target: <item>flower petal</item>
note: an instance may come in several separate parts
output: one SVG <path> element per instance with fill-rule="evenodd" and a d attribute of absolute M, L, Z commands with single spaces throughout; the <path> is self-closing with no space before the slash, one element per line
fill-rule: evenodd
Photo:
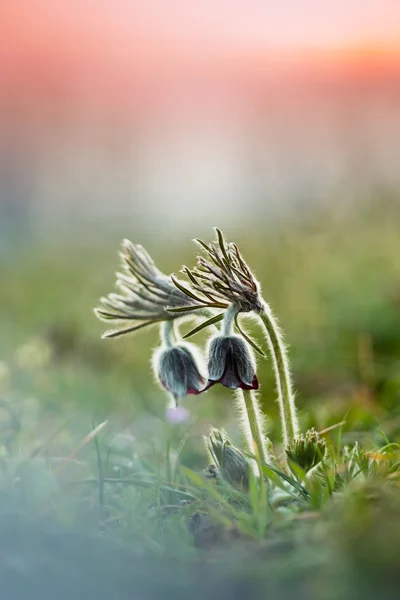
<path fill-rule="evenodd" d="M 243 388 L 246 389 L 257 389 L 253 387 L 253 382 L 255 374 L 255 366 L 254 359 L 247 343 L 243 339 L 238 336 L 230 336 L 232 348 L 235 358 L 235 366 L 238 379 L 249 388 Z"/>
<path fill-rule="evenodd" d="M 259 384 L 258 379 L 256 375 L 254 375 L 253 380 L 251 385 L 248 385 L 243 382 L 241 382 L 241 386 L 240 384 L 241 389 L 248 390 L 258 390 L 259 388 Z"/>
<path fill-rule="evenodd" d="M 157 352 L 154 358 L 154 370 L 159 379 L 161 384 L 178 400 L 188 394 L 197 394 L 202 391 L 206 383 L 207 379 L 206 375 L 201 372 L 203 370 L 202 365 L 201 357 L 196 356 L 196 348 L 188 344 L 181 344 L 172 347 L 162 348 Z"/>
<path fill-rule="evenodd" d="M 209 348 L 208 354 L 209 358 L 208 362 L 209 378 L 214 381 L 219 381 L 222 377 L 225 371 L 227 353 L 229 352 L 230 344 L 230 337 L 219 336 L 212 338 Z"/>
<path fill-rule="evenodd" d="M 187 391 L 187 377 L 184 358 L 179 347 L 173 347 L 163 351 L 159 357 L 158 374 L 161 384 L 177 398 L 181 398 L 185 396 Z"/>
<path fill-rule="evenodd" d="M 208 380 L 208 382 L 204 388 L 202 389 L 200 393 L 206 392 L 209 389 L 217 383 L 218 383 L 218 381 L 210 380 Z"/>

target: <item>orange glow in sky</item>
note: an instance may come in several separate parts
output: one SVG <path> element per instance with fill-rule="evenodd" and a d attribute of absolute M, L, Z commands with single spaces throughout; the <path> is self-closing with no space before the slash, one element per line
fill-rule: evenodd
<path fill-rule="evenodd" d="M 187 213 L 194 222 L 207 212 L 214 215 L 216 197 L 221 210 L 243 204 L 243 192 L 254 195 L 254 208 L 264 193 L 280 202 L 282 198 L 311 193 L 325 198 L 330 185 L 334 191 L 352 173 L 356 182 L 377 181 L 399 185 L 398 142 L 400 135 L 400 0 L 113 0 L 0 0 L 0 156 L 10 154 L 18 187 L 21 172 L 30 181 L 46 183 L 37 193 L 45 216 L 53 205 L 68 207 L 74 201 L 79 215 L 83 199 L 91 195 L 95 211 L 114 212 L 114 201 L 128 204 L 135 192 L 148 217 L 170 222 L 170 206 L 176 207 L 176 220 L 184 219 L 180 206 L 192 201 Z"/>
<path fill-rule="evenodd" d="M 263 0 L 204 0 L 200 3 L 188 0 L 84 0 L 34 0 L 24 1 L 3 2 L 0 11 L 0 27 L 3 62 L 7 55 L 29 52 L 47 52 L 54 55 L 67 51 L 82 57 L 93 54 L 140 58 L 140 53 L 178 55 L 187 52 L 197 54 L 229 53 L 238 54 L 275 53 L 299 55 L 306 54 L 313 50 L 323 52 L 359 48 L 374 48 L 378 54 L 397 53 L 400 49 L 400 2 L 396 0 L 338 0 L 334 1 L 306 0 L 289 0 L 283 3 L 273 3 Z"/>
<path fill-rule="evenodd" d="M 108 81 L 129 81 L 160 77 L 168 78 L 169 73 L 221 79 L 228 77 L 260 79 L 272 69 L 275 73 L 300 68 L 340 69 L 342 73 L 355 68 L 367 73 L 400 71 L 400 0 L 290 0 L 280 3 L 263 0 L 205 0 L 201 2 L 187 0 L 14 0 L 10 2 L 3 1 L 0 10 L 0 95 L 16 85 L 40 87 L 44 79 L 49 78 L 58 85 L 66 81 L 67 87 L 90 89 L 93 82 L 101 82 L 106 95 L 114 92 Z"/>

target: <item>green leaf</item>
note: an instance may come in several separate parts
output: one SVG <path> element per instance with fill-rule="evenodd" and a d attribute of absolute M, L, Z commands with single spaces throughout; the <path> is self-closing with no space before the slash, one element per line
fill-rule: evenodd
<path fill-rule="evenodd" d="M 226 252 L 226 247 L 225 242 L 222 231 L 218 228 L 215 228 L 216 234 L 217 232 L 218 241 L 220 248 L 226 261 L 229 263 L 229 259 Z"/>
<path fill-rule="evenodd" d="M 100 318 L 107 320 L 127 320 L 133 321 L 154 320 L 154 315 L 149 314 L 139 315 L 141 314 L 134 315 L 136 314 L 112 313 L 105 311 L 102 309 L 95 309 L 95 314 Z"/>
<path fill-rule="evenodd" d="M 291 460 L 288 460 L 288 462 L 289 466 L 293 473 L 300 481 L 304 481 L 305 478 L 307 474 L 307 472 L 303 469 L 295 462 Z"/>
<path fill-rule="evenodd" d="M 204 304 L 204 300 L 195 295 L 191 290 L 187 288 L 183 285 L 172 275 L 171 274 L 171 279 L 175 286 L 182 292 L 187 296 L 188 296 L 197 301 Z"/>
<path fill-rule="evenodd" d="M 306 499 L 308 499 L 310 495 L 307 489 L 291 477 L 280 471 L 274 468 L 270 465 L 262 465 L 263 472 L 268 476 L 270 470 L 276 474 L 287 482 L 293 487 Z"/>
<path fill-rule="evenodd" d="M 258 482 L 256 477 L 252 469 L 250 467 L 249 472 L 249 497 L 253 513 L 256 517 L 258 514 L 260 502 Z"/>
<path fill-rule="evenodd" d="M 172 314 L 177 313 L 192 313 L 192 312 L 197 310 L 204 309 L 204 307 L 209 305 L 204 305 L 200 306 L 196 305 L 191 305 L 189 306 L 181 306 L 179 307 L 169 306 L 165 309 L 167 312 Z"/>
<path fill-rule="evenodd" d="M 108 331 L 103 334 L 102 339 L 107 338 L 109 339 L 121 336 L 122 335 L 131 333 L 145 327 L 161 322 L 161 320 L 155 320 L 151 321 L 148 321 L 144 323 L 125 329 L 112 331 Z"/>
<path fill-rule="evenodd" d="M 281 478 L 269 467 L 264 464 L 262 466 L 262 471 L 273 484 L 293 497 L 296 498 L 296 496 L 288 491 L 288 490 L 285 486 Z"/>
<path fill-rule="evenodd" d="M 192 336 L 208 326 L 215 324 L 219 322 L 223 319 L 225 313 L 221 313 L 205 321 L 198 326 L 191 330 L 183 336 L 183 339 L 186 339 Z"/>
<path fill-rule="evenodd" d="M 255 343 L 241 328 L 238 322 L 238 314 L 236 314 L 235 317 L 235 322 L 236 326 L 240 333 L 253 348 L 256 352 L 265 358 L 266 358 L 266 355 Z"/>
<path fill-rule="evenodd" d="M 191 270 L 188 267 L 184 266 L 181 271 L 186 274 L 188 278 L 189 278 L 194 285 L 198 285 L 199 282 L 198 281 L 195 277 Z"/>
<path fill-rule="evenodd" d="M 193 241 L 197 243 L 209 254 L 210 254 L 210 249 L 208 245 L 204 242 L 198 238 L 195 238 Z"/>

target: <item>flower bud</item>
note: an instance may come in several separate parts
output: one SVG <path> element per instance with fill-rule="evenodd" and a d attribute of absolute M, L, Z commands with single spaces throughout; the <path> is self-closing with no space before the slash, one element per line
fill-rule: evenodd
<path fill-rule="evenodd" d="M 220 431 L 216 429 L 212 429 L 210 435 L 204 438 L 207 452 L 213 464 L 208 467 L 206 471 L 206 476 L 216 478 L 220 477 L 224 480 L 232 485 L 248 488 L 249 480 L 249 472 L 250 464 L 248 460 L 241 450 L 232 445 L 224 431 Z"/>
<path fill-rule="evenodd" d="M 258 389 L 258 382 L 255 370 L 255 361 L 250 348 L 246 341 L 241 337 L 236 335 L 222 336 L 223 335 L 212 338 L 209 348 L 208 369 L 209 367 L 209 381 L 206 389 L 219 382 L 224 386 L 233 389 L 241 388 L 244 389 Z"/>
<path fill-rule="evenodd" d="M 300 466 L 306 473 L 314 467 L 323 461 L 326 453 L 326 443 L 324 439 L 320 438 L 319 434 L 313 428 L 304 434 L 302 434 L 292 440 L 286 449 L 286 453 L 289 459 Z"/>
<path fill-rule="evenodd" d="M 161 385 L 169 392 L 173 395 L 176 401 L 188 394 L 199 394 L 203 389 L 207 380 L 200 358 L 195 347 L 189 344 L 180 344 L 168 347 L 162 346 L 155 354 L 153 360 L 153 365 L 155 373 Z"/>

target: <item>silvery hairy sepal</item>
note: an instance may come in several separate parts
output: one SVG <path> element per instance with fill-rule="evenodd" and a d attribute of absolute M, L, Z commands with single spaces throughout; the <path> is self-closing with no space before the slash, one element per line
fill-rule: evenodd
<path fill-rule="evenodd" d="M 171 346 L 161 346 L 155 353 L 153 357 L 153 363 L 154 371 L 160 383 L 166 390 L 172 394 L 176 402 L 188 394 L 199 394 L 204 388 L 207 381 L 206 370 L 198 353 L 197 348 L 189 344 L 183 343 Z"/>
<path fill-rule="evenodd" d="M 206 449 L 209 456 L 213 462 L 206 470 L 206 475 L 216 479 L 221 478 L 232 485 L 237 485 L 241 487 L 248 488 L 249 480 L 249 471 L 250 465 L 248 460 L 241 450 L 232 445 L 225 432 L 216 429 L 212 429 L 209 435 L 204 438 Z"/>
<path fill-rule="evenodd" d="M 208 351 L 208 361 L 209 379 L 206 389 L 219 382 L 224 386 L 231 389 L 241 388 L 246 390 L 255 389 L 259 387 L 256 371 L 255 360 L 249 344 L 241 337 L 237 335 L 219 335 L 211 339 Z"/>

